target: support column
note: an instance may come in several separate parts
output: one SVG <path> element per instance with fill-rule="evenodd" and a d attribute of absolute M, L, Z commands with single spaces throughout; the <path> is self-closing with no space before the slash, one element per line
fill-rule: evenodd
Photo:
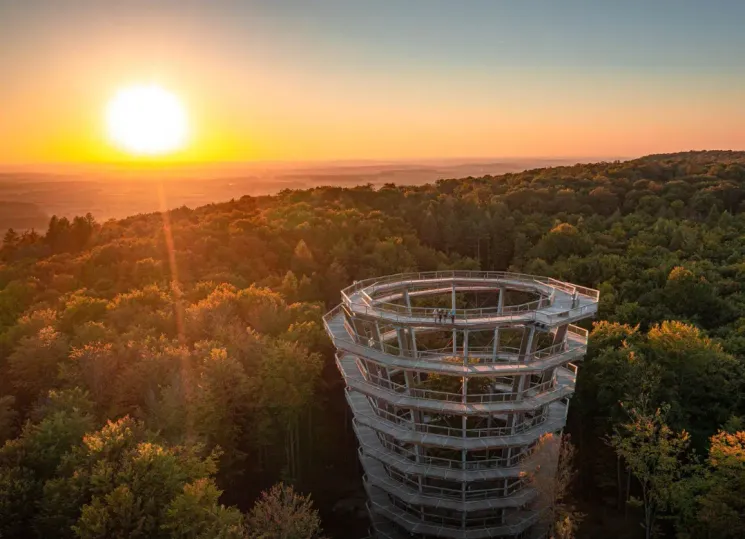
<path fill-rule="evenodd" d="M 457 354 L 457 333 L 456 329 L 452 329 L 452 352 L 455 357 Z"/>
<path fill-rule="evenodd" d="M 468 378 L 464 375 L 462 379 L 462 402 L 465 404 L 467 400 L 468 384 Z M 463 415 L 461 420 L 462 430 L 462 439 L 466 441 L 468 424 L 466 415 Z M 465 472 L 466 466 L 466 458 L 467 452 L 466 448 L 461 450 L 462 468 Z M 462 502 L 465 503 L 466 499 L 466 483 L 464 480 L 461 484 L 461 489 Z M 462 526 L 465 530 L 467 512 L 463 509 L 462 514 Z M 467 340 L 468 332 L 466 329 L 464 339 L 465 346 L 464 349 L 464 356 L 467 349 Z M 464 357 L 464 363 L 466 360 Z"/>
<path fill-rule="evenodd" d="M 499 292 L 497 311 L 498 316 L 503 314 L 505 297 L 506 293 L 506 288 L 500 285 Z M 492 360 L 496 361 L 497 357 L 497 353 L 499 348 L 500 334 L 500 329 L 498 325 L 494 331 L 494 340 L 492 356 Z"/>
<path fill-rule="evenodd" d="M 498 311 L 497 309 L 498 314 L 502 314 L 504 309 L 504 301 L 506 292 L 506 288 L 502 286 L 502 287 L 499 288 L 498 307 Z"/>
<path fill-rule="evenodd" d="M 419 465 L 422 461 L 421 457 L 422 455 L 422 446 L 417 444 L 415 447 L 415 462 Z M 423 493 L 423 475 L 417 475 L 418 491 L 419 489 L 420 494 Z"/>
<path fill-rule="evenodd" d="M 404 372 L 404 376 L 407 388 L 407 394 L 410 396 L 416 396 L 412 390 L 416 384 L 414 376 L 412 371 L 406 370 Z M 410 411 L 413 423 L 422 423 L 421 418 L 421 411 L 417 409 L 411 408 Z M 412 429 L 416 431 L 416 428 Z"/>
<path fill-rule="evenodd" d="M 540 383 L 544 383 L 556 378 L 556 367 L 543 371 L 541 378 Z"/>
<path fill-rule="evenodd" d="M 523 333 L 523 337 L 521 341 L 520 349 L 518 355 L 518 362 L 523 362 L 527 361 L 528 357 L 532 348 L 533 340 L 534 340 L 535 328 L 534 326 L 525 326 Z"/>
<path fill-rule="evenodd" d="M 466 529 L 466 522 L 467 512 L 464 510 L 462 510 L 461 527 L 462 531 Z M 462 484 L 461 482 L 462 488 L 462 500 L 465 505 L 466 497 L 466 484 L 464 481 Z"/>
<path fill-rule="evenodd" d="M 382 340 L 382 335 L 381 335 L 379 322 L 376 319 L 375 326 L 375 330 L 378 342 L 379 349 L 383 352 L 385 352 L 385 346 Z"/>
<path fill-rule="evenodd" d="M 525 361 L 526 357 L 530 354 L 533 345 L 535 329 L 534 326 L 525 326 L 518 356 L 518 362 Z M 527 377 L 528 375 L 521 374 L 514 377 L 512 391 L 515 394 L 514 401 L 519 403 L 522 399 Z M 512 412 L 508 416 L 507 424 L 512 430 L 516 426 L 518 419 L 523 413 Z M 509 447 L 507 458 L 511 458 L 514 448 Z"/>
<path fill-rule="evenodd" d="M 463 346 L 463 364 L 468 365 L 468 339 L 469 333 L 468 329 L 464 329 Z M 462 400 L 463 404 L 467 404 L 468 384 L 468 377 L 464 374 L 462 381 Z M 467 430 L 468 426 L 467 421 L 467 416 L 463 415 L 461 420 L 462 430 L 462 437 L 465 441 L 467 437 Z M 462 468 L 465 472 L 466 466 L 466 461 L 467 449 L 461 450 Z M 466 482 L 462 482 L 461 485 L 462 491 L 461 493 L 464 504 L 466 500 Z M 466 511 L 462 510 L 462 528 L 465 529 L 466 523 Z M 452 298 L 453 302 L 453 309 L 455 309 L 455 290 L 453 287 L 453 294 Z"/>
<path fill-rule="evenodd" d="M 407 308 L 408 314 L 411 315 L 412 311 L 412 307 L 409 294 L 407 288 L 403 288 L 403 298 Z"/>
<path fill-rule="evenodd" d="M 516 395 L 514 402 L 519 402 L 523 400 L 523 394 L 526 381 L 528 375 L 517 375 L 513 383 L 513 391 Z M 514 411 L 508 415 L 507 422 L 509 428 L 514 429 L 518 423 L 518 419 L 522 419 L 525 414 L 521 412 L 519 413 Z M 507 451 L 507 460 L 511 459 L 515 450 L 519 450 L 519 448 L 513 447 L 509 447 Z"/>
<path fill-rule="evenodd" d="M 568 323 L 558 326 L 554 334 L 553 343 L 551 343 L 555 345 L 560 343 L 564 341 L 567 335 L 568 329 Z"/>
<path fill-rule="evenodd" d="M 407 387 L 407 394 L 413 396 L 412 390 L 415 383 L 415 375 L 409 370 L 404 370 L 404 376 Z M 411 407 L 410 412 L 412 420 L 412 431 L 418 431 L 416 424 L 421 424 L 422 422 L 421 411 Z M 418 445 L 414 445 L 415 459 L 417 464 L 421 463 L 422 446 Z M 418 489 L 421 494 L 423 491 L 423 479 L 421 475 L 417 475 L 417 479 Z"/>
<path fill-rule="evenodd" d="M 396 332 L 399 346 L 399 356 L 405 356 L 406 349 L 405 342 L 405 337 L 404 332 L 402 328 L 396 328 Z"/>
<path fill-rule="evenodd" d="M 366 336 L 364 321 L 353 315 L 347 319 L 348 322 L 354 331 L 354 336 L 355 342 L 362 344 L 366 346 L 368 345 L 367 341 Z"/>
<path fill-rule="evenodd" d="M 464 373 L 461 383 L 461 402 L 465 405 L 468 401 L 468 377 Z M 468 329 L 463 329 L 463 366 L 468 365 Z M 461 416 L 461 429 L 463 432 L 463 439 L 466 440 L 466 430 L 468 427 L 468 416 Z M 466 450 L 464 449 L 461 454 L 463 468 L 465 471 L 466 461 Z M 463 489 L 461 493 L 463 497 L 463 502 L 466 502 L 466 482 L 461 483 Z M 465 518 L 465 510 L 463 513 L 463 518 Z M 463 525 L 465 528 L 465 521 L 464 519 Z"/>
<path fill-rule="evenodd" d="M 526 326 L 522 341 L 518 358 L 518 362 L 527 361 L 533 354 L 534 343 L 538 341 L 534 339 L 535 333 L 535 326 Z M 521 401 L 524 393 L 528 375 L 518 375 L 513 382 L 513 393 L 517 394 L 515 401 Z M 518 414 L 513 414 L 513 427 L 514 425 L 514 419 Z"/>
<path fill-rule="evenodd" d="M 384 369 L 385 374 L 388 382 L 388 387 L 392 389 L 393 386 L 391 378 L 391 368 L 386 366 Z"/>
<path fill-rule="evenodd" d="M 523 400 L 523 395 L 525 388 L 527 377 L 531 375 L 524 374 L 518 376 L 513 384 L 513 388 L 516 388 L 515 392 L 517 395 L 515 399 L 518 402 Z"/>
<path fill-rule="evenodd" d="M 412 395 L 412 389 L 415 384 L 414 377 L 411 370 L 405 370 L 404 373 L 404 377 L 406 382 L 407 388 L 407 394 Z"/>
<path fill-rule="evenodd" d="M 417 343 L 416 341 L 415 330 L 412 326 L 408 329 L 411 340 L 411 358 L 412 356 L 415 360 L 416 359 L 418 355 Z"/>
<path fill-rule="evenodd" d="M 534 329 L 533 333 L 533 337 L 529 343 L 529 345 L 526 356 L 526 359 L 534 360 L 536 351 L 537 351 L 539 340 L 536 336 L 537 333 Z"/>
<path fill-rule="evenodd" d="M 492 362 L 496 362 L 499 345 L 500 336 L 499 333 L 499 328 L 497 327 L 494 331 L 493 345 L 492 354 Z"/>

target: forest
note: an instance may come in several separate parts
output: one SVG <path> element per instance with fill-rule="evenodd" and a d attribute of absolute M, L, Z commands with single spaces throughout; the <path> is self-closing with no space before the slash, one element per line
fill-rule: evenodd
<path fill-rule="evenodd" d="M 704 151 L 650 156 L 630 161 L 552 167 L 494 176 L 445 179 L 423 186 L 320 187 L 125 218 L 100 222 L 90 213 L 72 219 L 52 217 L 46 230 L 6 231 L 0 251 L 0 538 L 361 538 L 367 529 L 355 441 L 322 315 L 339 301 L 339 290 L 356 280 L 400 272 L 447 269 L 510 270 L 558 278 L 600 290 L 599 316 L 591 323 L 589 353 L 581 365 L 566 430 L 576 449 L 576 478 L 568 495 L 578 538 L 636 538 L 725 539 L 745 537 L 745 249 L 745 152 Z"/>

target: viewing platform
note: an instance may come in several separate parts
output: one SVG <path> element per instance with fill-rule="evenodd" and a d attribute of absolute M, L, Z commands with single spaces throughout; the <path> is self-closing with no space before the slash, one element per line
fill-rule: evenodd
<path fill-rule="evenodd" d="M 598 291 L 549 278 L 514 273 L 455 271 L 401 274 L 359 281 L 342 291 L 342 303 L 324 316 L 324 325 L 337 350 L 336 363 L 346 383 L 346 398 L 354 416 L 353 425 L 360 444 L 360 459 L 364 469 L 374 534 L 379 537 L 450 537 L 457 539 L 488 537 L 523 537 L 537 521 L 536 492 L 528 480 L 535 466 L 532 456 L 543 434 L 561 432 L 565 424 L 569 399 L 574 391 L 578 369 L 576 363 L 587 353 L 588 331 L 574 324 L 597 313 Z"/>
<path fill-rule="evenodd" d="M 370 317 L 380 320 L 424 327 L 440 327 L 434 316 L 436 308 L 444 308 L 449 312 L 454 309 L 455 315 L 452 322 L 445 322 L 448 327 L 465 328 L 531 322 L 538 322 L 549 326 L 583 319 L 596 313 L 599 299 L 599 291 L 559 281 L 552 278 L 505 272 L 489 272 L 453 270 L 437 272 L 408 273 L 359 281 L 342 291 L 342 304 L 357 316 Z M 462 308 L 450 305 L 419 307 L 412 305 L 411 298 L 445 293 L 490 291 L 499 290 L 515 290 L 537 294 L 538 299 L 515 305 L 500 304 L 487 308 Z"/>

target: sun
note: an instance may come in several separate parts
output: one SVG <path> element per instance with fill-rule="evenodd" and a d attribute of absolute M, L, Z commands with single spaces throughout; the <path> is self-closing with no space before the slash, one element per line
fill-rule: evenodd
<path fill-rule="evenodd" d="M 157 85 L 138 85 L 120 89 L 108 104 L 106 112 L 106 124 L 109 137 L 113 143 L 121 149 L 134 155 L 150 156 L 167 154 L 180 149 L 185 145 L 188 132 L 188 122 L 185 110 L 177 96 Z"/>

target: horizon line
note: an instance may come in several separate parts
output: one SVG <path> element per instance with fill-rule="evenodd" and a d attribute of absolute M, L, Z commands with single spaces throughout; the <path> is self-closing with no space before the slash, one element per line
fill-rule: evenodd
<path fill-rule="evenodd" d="M 113 166 L 165 168 L 192 167 L 208 167 L 226 165 L 237 166 L 284 165 L 361 165 L 368 164 L 379 165 L 443 163 L 468 164 L 492 163 L 533 160 L 550 161 L 583 160 L 629 160 L 652 154 L 634 155 L 577 155 L 483 156 L 444 157 L 380 158 L 296 159 L 234 160 L 206 161 L 140 161 L 132 160 L 110 161 L 45 161 L 34 163 L 27 162 L 19 163 L 0 163 L 0 170 L 17 168 L 50 167 L 58 166 L 63 167 L 90 167 Z"/>

